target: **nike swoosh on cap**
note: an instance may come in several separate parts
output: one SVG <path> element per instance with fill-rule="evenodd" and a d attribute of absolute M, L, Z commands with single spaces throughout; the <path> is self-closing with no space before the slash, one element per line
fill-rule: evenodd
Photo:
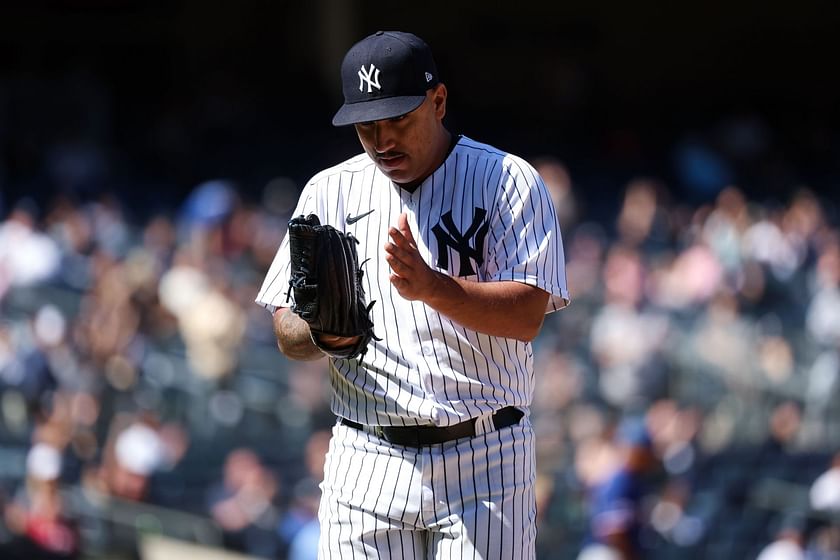
<path fill-rule="evenodd" d="M 348 225 L 352 224 L 369 215 L 373 213 L 375 211 L 372 209 L 367 212 L 360 214 L 356 216 L 351 216 L 349 213 L 346 218 L 346 222 Z"/>

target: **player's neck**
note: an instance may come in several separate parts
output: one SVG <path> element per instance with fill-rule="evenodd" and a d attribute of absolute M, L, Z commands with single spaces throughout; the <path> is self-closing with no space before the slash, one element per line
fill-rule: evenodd
<path fill-rule="evenodd" d="M 397 183 L 402 189 L 412 193 L 430 176 L 442 165 L 456 145 L 461 135 L 454 135 L 444 128 L 441 127 L 440 141 L 436 142 L 437 146 L 435 157 L 433 158 L 428 170 L 419 178 L 409 183 Z"/>

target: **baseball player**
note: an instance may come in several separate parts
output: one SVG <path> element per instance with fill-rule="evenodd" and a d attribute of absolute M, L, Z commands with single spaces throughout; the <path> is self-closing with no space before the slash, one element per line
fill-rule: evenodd
<path fill-rule="evenodd" d="M 380 31 L 358 42 L 346 53 L 341 70 L 345 102 L 332 120 L 335 126 L 353 125 L 365 152 L 315 175 L 302 191 L 295 215 L 316 215 L 322 222 L 356 237 L 364 291 L 373 305 L 370 311 L 374 333 L 362 354 L 352 358 L 330 357 L 331 407 L 338 418 L 327 455 L 319 516 L 321 525 L 320 558 L 447 559 L 533 559 L 535 538 L 534 437 L 529 417 L 534 375 L 531 341 L 539 332 L 545 315 L 568 304 L 562 240 L 551 198 L 541 178 L 526 161 L 496 148 L 450 132 L 443 126 L 447 97 L 428 46 L 411 33 Z M 289 235 L 281 244 L 256 300 L 272 312 L 280 350 L 291 359 L 310 360 L 325 357 L 324 347 L 339 349 L 358 342 L 353 337 L 319 336 L 315 345 L 308 323 L 291 309 Z"/>

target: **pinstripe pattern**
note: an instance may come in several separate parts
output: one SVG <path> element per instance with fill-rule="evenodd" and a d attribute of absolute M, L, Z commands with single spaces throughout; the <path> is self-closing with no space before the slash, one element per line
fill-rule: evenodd
<path fill-rule="evenodd" d="M 533 433 L 527 413 L 533 390 L 533 351 L 530 343 L 482 334 L 458 325 L 421 302 L 404 300 L 391 285 L 383 246 L 388 242 L 388 230 L 404 211 L 424 261 L 441 271 L 477 281 L 517 281 L 540 287 L 550 294 L 546 314 L 568 304 L 562 238 L 548 191 L 534 169 L 522 159 L 462 136 L 443 164 L 412 193 L 390 182 L 364 153 L 317 175 L 305 186 L 294 215 L 316 213 L 323 222 L 356 235 L 360 261 L 366 260 L 364 286 L 368 299 L 377 301 L 371 313 L 377 336 L 361 359 L 330 359 L 331 407 L 335 414 L 364 425 L 449 425 L 477 417 L 480 436 L 418 449 L 392 445 L 368 433 L 336 424 L 327 458 L 319 516 L 322 531 L 320 559 L 533 559 L 535 538 L 534 457 Z M 287 237 L 281 244 L 256 300 L 270 310 L 292 304 L 289 292 L 289 250 Z M 527 412 L 520 423 L 494 432 L 489 414 L 506 406 L 516 406 Z M 346 216 L 361 216 L 374 211 L 349 225 Z"/>
<path fill-rule="evenodd" d="M 373 435 L 340 425 L 334 427 L 322 485 L 323 498 L 319 512 L 322 534 L 319 559 L 369 559 L 524 560 L 534 558 L 536 509 L 533 488 L 535 473 L 533 432 L 527 417 L 517 425 L 477 436 L 419 449 L 391 445 Z"/>
<path fill-rule="evenodd" d="M 509 405 L 527 407 L 533 395 L 531 344 L 478 333 L 456 324 L 423 303 L 403 300 L 388 281 L 389 268 L 383 254 L 389 226 L 396 224 L 399 214 L 406 211 L 421 253 L 432 267 L 436 264 L 440 248 L 432 229 L 441 222 L 441 216 L 449 212 L 460 232 L 467 232 L 477 207 L 486 210 L 489 227 L 484 246 L 483 262 L 469 278 L 481 281 L 512 280 L 538 286 L 551 294 L 546 313 L 562 308 L 568 300 L 562 242 L 550 196 L 540 177 L 526 161 L 463 136 L 442 165 L 413 193 L 402 190 L 380 173 L 365 153 L 318 174 L 305 187 L 294 214 L 316 213 L 323 222 L 354 234 L 360 240 L 359 261 L 369 260 L 365 266 L 364 286 L 369 300 L 377 300 L 372 310 L 375 332 L 382 340 L 372 342 L 363 360 L 331 360 L 332 410 L 338 415 L 361 423 L 378 425 L 453 424 Z M 280 247 L 256 300 L 269 309 L 287 305 L 289 266 L 287 237 Z M 451 247 L 443 247 L 449 258 L 446 273 L 459 276 L 460 254 Z M 373 209 L 374 213 L 348 226 L 346 215 L 356 216 Z"/>

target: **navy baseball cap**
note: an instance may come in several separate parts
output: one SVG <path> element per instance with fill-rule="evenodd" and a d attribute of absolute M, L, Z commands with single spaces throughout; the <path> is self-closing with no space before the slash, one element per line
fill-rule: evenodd
<path fill-rule="evenodd" d="M 378 31 L 355 44 L 345 55 L 341 68 L 344 103 L 332 120 L 334 127 L 392 118 L 411 112 L 422 104 L 428 91 L 439 83 L 436 66 L 430 49 L 424 41 L 411 33 L 392 31 Z"/>

